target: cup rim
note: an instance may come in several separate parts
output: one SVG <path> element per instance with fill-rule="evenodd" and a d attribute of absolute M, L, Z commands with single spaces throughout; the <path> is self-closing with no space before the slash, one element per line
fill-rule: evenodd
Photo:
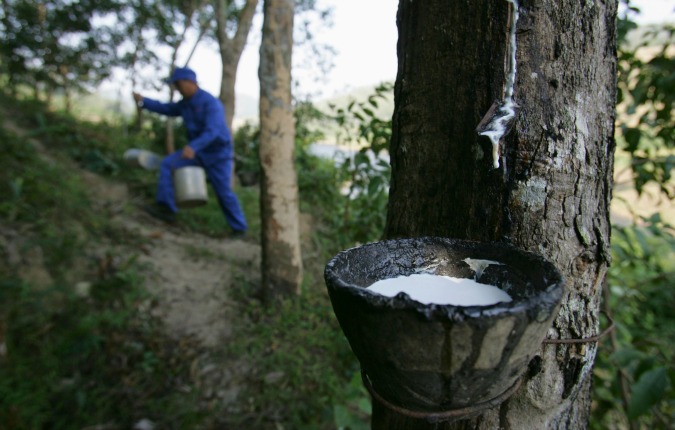
<path fill-rule="evenodd" d="M 546 320 L 561 302 L 565 289 L 565 279 L 555 265 L 539 254 L 518 248 L 513 245 L 502 242 L 487 242 L 431 236 L 388 239 L 365 244 L 340 251 L 327 263 L 324 273 L 326 284 L 329 290 L 340 290 L 362 300 L 377 309 L 401 309 L 414 311 L 423 315 L 428 319 L 452 319 L 456 320 L 504 316 L 523 313 L 532 310 L 538 313 L 545 309 L 547 315 L 535 315 L 537 319 Z M 550 278 L 546 278 L 547 288 L 521 299 L 487 305 L 464 306 L 449 304 L 426 304 L 419 302 L 402 292 L 392 297 L 382 295 L 368 290 L 367 286 L 360 286 L 346 281 L 339 276 L 335 266 L 350 253 L 361 251 L 369 247 L 384 246 L 402 242 L 411 242 L 411 244 L 443 244 L 448 246 L 457 245 L 468 247 L 481 248 L 514 252 L 541 265 L 543 270 Z"/>

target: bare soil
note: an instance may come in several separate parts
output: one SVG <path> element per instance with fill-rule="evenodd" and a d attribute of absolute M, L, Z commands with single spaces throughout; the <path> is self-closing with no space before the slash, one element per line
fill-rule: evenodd
<path fill-rule="evenodd" d="M 218 239 L 184 230 L 156 220 L 138 210 L 120 212 L 111 220 L 129 234 L 149 240 L 139 255 L 139 260 L 146 268 L 145 285 L 157 298 L 159 305 L 152 311 L 164 321 L 170 335 L 177 338 L 188 336 L 198 339 L 203 346 L 212 347 L 226 342 L 231 332 L 230 321 L 233 317 L 228 293 L 238 278 L 252 284 L 260 284 L 260 246 L 243 240 L 229 239 Z M 93 192 L 102 195 L 108 185 L 103 181 L 101 193 Z M 92 190 L 98 186 L 90 182 Z"/>

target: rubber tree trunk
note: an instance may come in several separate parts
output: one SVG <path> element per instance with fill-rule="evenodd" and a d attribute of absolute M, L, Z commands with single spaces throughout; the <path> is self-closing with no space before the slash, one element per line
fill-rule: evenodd
<path fill-rule="evenodd" d="M 264 17 L 259 69 L 260 89 L 260 159 L 262 171 L 261 193 L 262 241 L 262 266 L 264 298 L 268 301 L 281 297 L 299 293 L 303 271 L 300 248 L 298 184 L 294 161 L 295 126 L 291 93 L 291 73 L 293 38 L 294 0 L 265 0 L 264 5 Z"/>
<path fill-rule="evenodd" d="M 230 2 L 226 0 L 214 0 L 217 28 L 216 33 L 222 66 L 220 91 L 219 98 L 225 107 L 227 125 L 231 130 L 235 109 L 235 87 L 237 70 L 241 56 L 245 47 L 257 6 L 259 0 L 247 0 L 238 14 L 236 28 L 232 36 L 228 35 L 231 7 Z"/>
<path fill-rule="evenodd" d="M 541 254 L 556 264 L 568 280 L 566 297 L 548 336 L 552 338 L 581 339 L 598 334 L 601 290 L 610 258 L 610 231 L 609 210 L 612 182 L 616 61 L 615 42 L 616 1 L 583 2 L 568 0 L 521 0 L 516 30 L 517 43 L 514 100 L 518 107 L 512 127 L 500 144 L 500 166 L 494 169 L 490 139 L 478 135 L 475 129 L 494 102 L 504 97 L 512 4 L 503 0 L 471 0 L 460 2 L 441 0 L 414 1 L 400 0 L 397 21 L 399 30 L 397 74 L 391 148 L 392 179 L 385 237 L 390 238 L 432 235 L 487 241 L 504 241 Z M 586 342 L 568 345 L 543 344 L 524 377 L 521 387 L 512 398 L 477 418 L 451 423 L 432 424 L 422 420 L 411 420 L 376 404 L 372 428 L 405 429 L 578 429 L 587 427 L 590 411 L 590 382 L 598 344 Z"/>
<path fill-rule="evenodd" d="M 235 112 L 235 89 L 237 69 L 251 28 L 253 18 L 258 4 L 258 0 L 247 0 L 238 14 L 236 29 L 231 38 L 228 34 L 228 25 L 231 9 L 231 2 L 227 0 L 214 0 L 217 27 L 216 32 L 222 66 L 219 98 L 225 107 L 226 117 L 226 123 L 229 129 L 233 131 L 233 120 Z M 232 162 L 231 187 L 235 187 L 235 164 Z"/>

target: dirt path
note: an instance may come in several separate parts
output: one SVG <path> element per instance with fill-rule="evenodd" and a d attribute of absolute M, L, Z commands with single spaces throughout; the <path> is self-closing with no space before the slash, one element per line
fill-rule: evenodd
<path fill-rule="evenodd" d="M 260 279 L 260 246 L 243 240 L 231 239 L 218 239 L 187 231 L 154 219 L 139 209 L 140 203 L 134 201 L 123 184 L 114 183 L 90 172 L 82 172 L 92 202 L 116 214 L 111 218 L 112 223 L 134 237 L 148 239 L 139 256 L 139 260 L 145 268 L 145 286 L 157 297 L 158 305 L 153 308 L 153 313 L 162 319 L 168 330 L 169 335 L 178 339 L 185 336 L 195 337 L 205 347 L 213 347 L 225 341 L 231 332 L 232 305 L 228 293 L 238 279 L 244 278 L 255 285 Z"/>
<path fill-rule="evenodd" d="M 233 316 L 228 293 L 237 280 L 243 277 L 255 283 L 259 276 L 260 247 L 242 240 L 216 239 L 201 235 L 182 232 L 143 217 L 121 216 L 114 219 L 132 234 L 150 238 L 151 242 L 146 254 L 141 255 L 140 261 L 148 266 L 149 274 L 146 285 L 157 297 L 160 303 L 155 312 L 165 323 L 172 336 L 194 336 L 205 346 L 216 346 L 225 340 L 231 332 L 230 321 Z"/>

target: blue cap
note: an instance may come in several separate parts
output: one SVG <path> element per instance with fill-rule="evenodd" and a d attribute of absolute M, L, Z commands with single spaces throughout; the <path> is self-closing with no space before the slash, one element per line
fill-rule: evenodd
<path fill-rule="evenodd" d="M 180 68 L 175 68 L 170 78 L 166 79 L 165 81 L 170 84 L 174 84 L 177 80 L 188 80 L 196 83 L 196 73 L 191 69 L 186 67 L 182 68 L 178 67 Z"/>

